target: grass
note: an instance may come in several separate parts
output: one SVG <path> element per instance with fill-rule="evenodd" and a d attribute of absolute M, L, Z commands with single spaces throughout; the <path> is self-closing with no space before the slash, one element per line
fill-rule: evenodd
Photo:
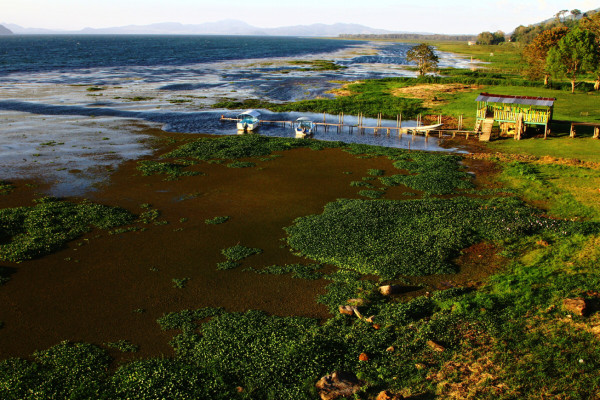
<path fill-rule="evenodd" d="M 132 223 L 136 219 L 134 215 L 121 208 L 104 206 L 86 201 L 79 203 L 74 203 L 47 197 L 37 200 L 37 205 L 30 207 L 7 208 L 0 210 L 0 260 L 16 262 L 27 260 L 48 254 L 64 247 L 66 243 L 78 237 L 94 228 L 108 229 Z"/>
<path fill-rule="evenodd" d="M 572 139 L 567 137 L 561 137 L 559 138 L 551 136 L 548 140 L 522 140 L 518 141 L 510 140 L 502 140 L 490 142 L 488 146 L 491 150 L 511 154 L 526 154 L 538 157 L 550 157 L 580 160 L 589 162 L 600 163 L 600 141 L 587 137 L 581 137 Z M 568 134 L 568 127 L 560 131 Z"/>
<path fill-rule="evenodd" d="M 600 208 L 598 201 L 600 182 L 600 171 L 574 166 L 539 163 L 510 162 L 504 164 L 499 180 L 509 187 L 515 190 L 524 198 L 547 209 L 551 215 L 560 218 L 577 218 L 591 220 L 599 220 Z"/>

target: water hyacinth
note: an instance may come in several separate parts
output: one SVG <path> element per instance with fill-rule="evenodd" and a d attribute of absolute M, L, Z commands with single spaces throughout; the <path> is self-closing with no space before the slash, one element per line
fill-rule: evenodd
<path fill-rule="evenodd" d="M 402 275 L 423 275 L 453 273 L 458 272 L 452 261 L 461 250 L 483 240 L 494 241 L 512 239 L 546 230 L 557 232 L 592 231 L 599 228 L 597 224 L 573 224 L 569 221 L 556 220 L 543 217 L 540 213 L 514 198 L 472 199 L 459 197 L 450 199 L 426 199 L 401 201 L 381 200 L 339 200 L 326 206 L 322 214 L 297 218 L 293 225 L 284 229 L 288 234 L 287 242 L 298 254 L 322 262 L 357 271 L 363 274 L 374 274 L 386 279 L 392 279 Z"/>
<path fill-rule="evenodd" d="M 85 201 L 77 204 L 52 198 L 41 198 L 34 207 L 9 208 L 0 210 L 0 238 L 3 239 L 0 248 L 0 260 L 16 262 L 30 259 L 50 253 L 62 247 L 69 241 L 94 228 L 109 229 L 115 227 L 132 223 L 135 218 L 133 214 L 122 208 L 106 206 Z"/>

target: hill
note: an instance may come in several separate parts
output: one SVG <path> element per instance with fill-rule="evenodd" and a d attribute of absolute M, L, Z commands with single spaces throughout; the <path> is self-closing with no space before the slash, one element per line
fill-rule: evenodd
<path fill-rule="evenodd" d="M 13 33 L 12 31 L 2 25 L 0 25 L 0 35 L 12 35 Z"/>
<path fill-rule="evenodd" d="M 94 28 L 90 27 L 75 31 L 53 30 L 34 28 L 24 28 L 17 25 L 8 24 L 15 33 L 24 34 L 149 34 L 172 35 L 255 35 L 278 36 L 336 36 L 344 34 L 388 34 L 393 32 L 355 24 L 319 24 L 288 26 L 273 28 L 264 28 L 253 26 L 242 21 L 229 19 L 220 21 L 197 24 L 183 24 L 175 22 L 169 22 L 146 25 L 132 25 L 103 28 Z"/>

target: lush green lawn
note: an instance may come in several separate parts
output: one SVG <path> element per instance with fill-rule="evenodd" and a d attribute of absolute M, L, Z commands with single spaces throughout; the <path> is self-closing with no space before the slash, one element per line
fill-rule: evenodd
<path fill-rule="evenodd" d="M 568 137 L 563 137 L 557 138 L 551 137 L 547 140 L 537 139 L 528 139 L 517 141 L 511 139 L 492 141 L 488 145 L 492 150 L 506 153 L 519 154 L 528 154 L 540 157 L 548 156 L 555 157 L 574 159 L 593 162 L 600 162 L 600 140 L 589 138 L 578 138 L 572 139 Z"/>

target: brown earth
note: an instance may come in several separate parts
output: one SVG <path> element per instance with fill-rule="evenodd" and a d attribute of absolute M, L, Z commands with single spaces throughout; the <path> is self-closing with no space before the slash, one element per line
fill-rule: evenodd
<path fill-rule="evenodd" d="M 349 186 L 351 181 L 361 179 L 372 168 L 396 172 L 388 158 L 360 159 L 338 149 L 321 150 L 297 149 L 279 153 L 282 157 L 258 163 L 257 167 L 236 169 L 216 164 L 202 163 L 192 167 L 206 175 L 185 177 L 175 181 L 165 181 L 163 176 L 141 176 L 134 162 L 125 163 L 104 186 L 86 196 L 96 202 L 125 208 L 135 213 L 143 211 L 139 206 L 146 202 L 162 212 L 160 219 L 168 221 L 168 225 L 147 225 L 147 230 L 113 235 L 101 230 L 94 231 L 68 244 L 67 248 L 39 259 L 20 263 L 0 263 L 14 270 L 9 282 L 0 287 L 0 319 L 5 325 L 0 331 L 0 358 L 29 356 L 33 351 L 48 348 L 63 340 L 84 341 L 99 344 L 125 339 L 140 346 L 140 352 L 126 355 L 110 351 L 119 360 L 173 354 L 168 342 L 176 332 L 162 332 L 156 322 L 157 318 L 168 312 L 205 307 L 223 307 L 228 311 L 259 309 L 277 315 L 296 315 L 323 318 L 328 316 L 326 308 L 315 302 L 315 297 L 324 292 L 325 281 L 311 281 L 276 275 L 264 275 L 243 271 L 245 267 L 260 267 L 276 264 L 307 263 L 311 261 L 294 256 L 281 240 L 285 235 L 282 228 L 291 225 L 295 218 L 321 212 L 324 205 L 339 198 L 356 198 L 359 188 Z M 414 279 L 415 289 L 411 295 L 448 287 L 479 282 L 501 265 L 501 260 L 494 261 L 497 250 L 492 245 L 483 244 L 467 249 L 459 261 L 461 274 Z M 237 244 L 261 248 L 264 253 L 247 258 L 240 268 L 219 272 L 215 265 L 225 259 L 220 250 Z M 0 208 L 29 205 L 44 187 L 15 182 L 17 188 L 12 194 L 0 197 Z M 388 189 L 385 198 L 406 199 L 407 188 L 393 187 Z M 231 216 L 230 221 L 220 225 L 208 225 L 203 221 L 216 216 Z M 157 135 L 186 141 L 190 136 L 153 131 Z M 191 278 L 184 289 L 174 288 L 173 278 Z M 160 154 L 168 149 L 163 142 Z"/>
<path fill-rule="evenodd" d="M 405 97 L 419 99 L 423 100 L 423 107 L 430 108 L 445 104 L 444 99 L 438 97 L 449 93 L 466 92 L 480 88 L 480 86 L 474 85 L 468 85 L 457 83 L 452 84 L 428 84 L 405 87 L 392 90 L 392 95 L 399 97 Z"/>

